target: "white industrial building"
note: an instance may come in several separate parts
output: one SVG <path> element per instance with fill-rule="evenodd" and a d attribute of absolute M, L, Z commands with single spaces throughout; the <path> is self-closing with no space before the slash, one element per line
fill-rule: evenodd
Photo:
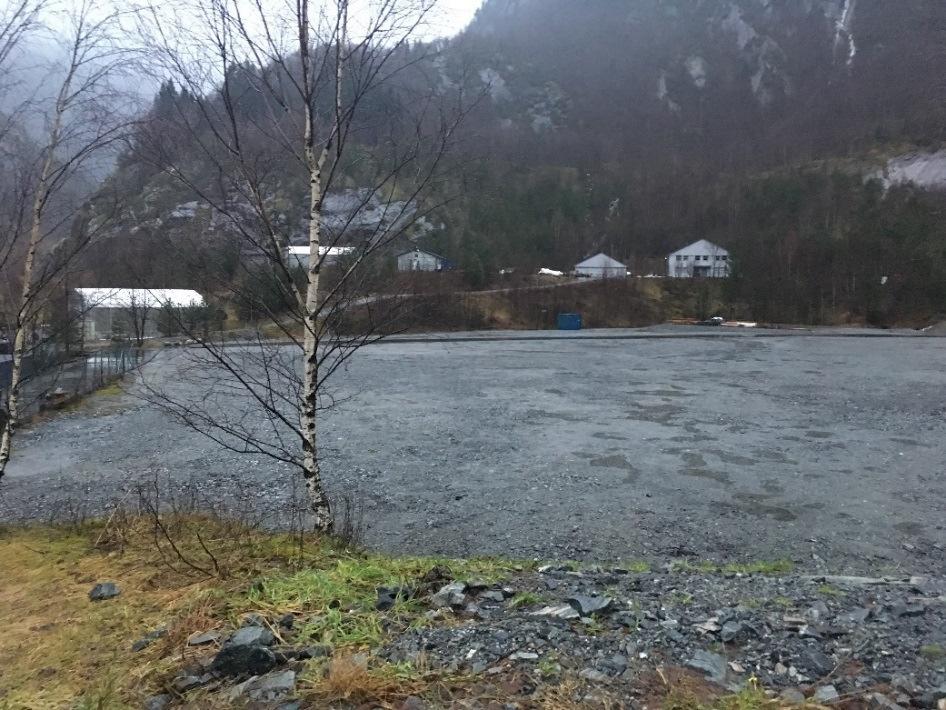
<path fill-rule="evenodd" d="M 322 266 L 329 267 L 334 266 L 340 258 L 347 256 L 355 252 L 355 247 L 323 246 L 319 246 L 319 253 L 322 260 Z M 309 264 L 310 246 L 291 246 L 287 248 L 287 260 L 290 267 L 295 267 L 308 269 Z"/>
<path fill-rule="evenodd" d="M 450 266 L 450 262 L 445 258 L 436 254 L 418 249 L 414 249 L 397 255 L 397 270 L 400 272 L 437 272 L 447 270 Z"/>
<path fill-rule="evenodd" d="M 135 320 L 141 329 L 143 337 L 149 338 L 158 336 L 158 311 L 164 307 L 181 308 L 202 307 L 205 303 L 203 298 L 197 291 L 180 289 L 76 288 L 75 292 L 79 299 L 78 307 L 81 311 L 84 337 L 88 341 L 108 339 L 116 335 L 129 337 L 135 334 Z"/>
<path fill-rule="evenodd" d="M 725 278 L 729 276 L 731 267 L 730 254 L 726 249 L 707 240 L 702 239 L 671 254 L 667 260 L 668 276 L 675 278 Z"/>
<path fill-rule="evenodd" d="M 603 253 L 599 253 L 576 265 L 574 269 L 574 276 L 588 278 L 625 278 L 627 275 L 627 267 L 622 263 L 610 257 Z"/>

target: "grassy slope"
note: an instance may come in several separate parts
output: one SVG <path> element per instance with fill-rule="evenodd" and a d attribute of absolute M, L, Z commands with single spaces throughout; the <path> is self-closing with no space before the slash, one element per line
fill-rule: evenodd
<path fill-rule="evenodd" d="M 331 643 L 335 649 L 333 661 L 312 660 L 298 683 L 301 696 L 319 708 L 336 701 L 395 707 L 410 693 L 450 699 L 474 692 L 475 680 L 405 665 L 383 665 L 367 669 L 352 660 L 355 653 L 375 648 L 388 636 L 413 624 L 427 623 L 420 602 L 403 601 L 384 614 L 373 609 L 377 587 L 415 582 L 435 565 L 444 566 L 453 578 L 495 581 L 516 575 L 524 566 L 497 560 L 444 560 L 382 556 L 351 550 L 337 543 L 261 533 L 235 524 L 188 516 L 163 521 L 169 536 L 156 535 L 153 520 L 117 518 L 72 528 L 24 528 L 0 530 L 0 708 L 139 708 L 144 697 L 160 691 L 188 660 L 208 653 L 208 649 L 187 647 L 186 638 L 196 632 L 234 627 L 246 613 L 261 612 L 271 618 L 292 612 L 302 625 L 294 642 Z M 709 707 L 737 710 L 776 706 L 757 689 L 707 703 L 705 689 L 689 685 L 692 679 L 669 682 L 661 676 L 657 704 L 674 709 Z M 534 707 L 554 709 L 573 707 L 574 687 L 565 683 L 537 692 Z M 116 581 L 122 590 L 118 599 L 94 603 L 88 600 L 89 589 L 99 581 Z M 157 628 L 167 628 L 167 635 L 138 653 L 130 651 L 131 643 Z M 222 707 L 211 698 L 191 693 L 187 702 L 205 707 Z M 168 540 L 173 540 L 188 564 L 175 553 Z M 205 575 L 189 565 L 214 573 Z"/>

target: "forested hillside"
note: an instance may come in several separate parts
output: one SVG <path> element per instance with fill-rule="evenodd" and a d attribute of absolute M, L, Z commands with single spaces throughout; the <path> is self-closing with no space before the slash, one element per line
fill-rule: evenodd
<path fill-rule="evenodd" d="M 367 154 L 395 139 L 398 112 L 415 88 L 432 86 L 441 100 L 471 106 L 450 176 L 428 200 L 446 204 L 407 236 L 459 263 L 472 287 L 492 283 L 501 268 L 569 267 L 589 254 L 604 250 L 634 267 L 705 237 L 729 247 L 737 265 L 731 293 L 760 319 L 819 322 L 853 319 L 881 323 L 929 318 L 946 309 L 946 231 L 940 218 L 946 200 L 921 186 L 881 184 L 886 161 L 912 150 L 938 148 L 946 128 L 946 5 L 928 0 L 628 0 L 488 0 L 462 35 L 435 45 L 406 47 L 396 88 L 371 97 L 370 116 L 393 130 L 365 129 L 357 135 Z M 108 184 L 132 198 L 120 246 L 93 255 L 93 278 L 114 281 L 131 266 L 153 285 L 180 285 L 191 278 L 179 259 L 161 258 L 180 235 L 204 239 L 220 254 L 211 210 L 148 164 L 141 143 L 126 153 Z M 283 227 L 290 236 L 303 231 L 305 184 L 288 170 L 274 185 L 272 198 L 285 206 Z M 167 83 L 158 97 L 144 133 L 153 137 L 190 100 L 186 91 Z M 345 190 L 333 196 L 342 216 L 371 162 L 354 160 L 346 166 Z M 248 122 L 258 108 L 249 89 L 237 112 Z"/>

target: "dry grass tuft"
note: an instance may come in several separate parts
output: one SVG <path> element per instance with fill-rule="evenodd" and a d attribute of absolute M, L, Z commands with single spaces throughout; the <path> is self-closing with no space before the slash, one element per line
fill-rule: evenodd
<path fill-rule="evenodd" d="M 412 695 L 417 695 L 427 692 L 431 685 L 426 673 L 413 669 L 388 666 L 378 670 L 370 669 L 365 656 L 342 656 L 332 659 L 325 669 L 323 677 L 317 680 L 305 694 L 308 699 L 322 703 L 343 701 L 360 704 L 369 703 L 390 706 Z"/>

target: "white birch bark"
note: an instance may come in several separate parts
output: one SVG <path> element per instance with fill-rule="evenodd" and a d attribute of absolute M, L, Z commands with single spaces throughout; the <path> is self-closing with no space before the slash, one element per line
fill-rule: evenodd
<path fill-rule="evenodd" d="M 22 273 L 22 289 L 16 318 L 10 388 L 7 397 L 7 417 L 0 435 L 0 478 L 2 478 L 12 453 L 12 442 L 20 414 L 19 409 L 24 359 L 30 322 L 29 312 L 34 295 L 33 274 L 37 251 L 42 234 L 42 221 L 45 205 L 49 195 L 49 183 L 55 151 L 59 143 L 64 109 L 63 99 L 68 89 L 68 82 L 64 85 L 57 103 L 46 154 L 44 158 L 32 205 L 30 235 Z"/>
<path fill-rule="evenodd" d="M 323 198 L 322 171 L 334 141 L 338 140 L 341 106 L 341 84 L 343 76 L 342 53 L 347 33 L 347 0 L 338 0 L 339 17 L 335 41 L 336 118 L 331 135 L 323 148 L 317 149 L 315 108 L 310 96 L 306 96 L 304 134 L 305 160 L 309 175 L 309 216 L 308 243 L 309 249 L 308 276 L 304 301 L 305 329 L 303 343 L 303 376 L 300 414 L 303 454 L 303 472 L 315 529 L 330 533 L 334 522 L 330 504 L 323 485 L 318 454 L 318 424 L 317 420 L 319 379 L 319 293 L 321 258 L 320 254 Z M 301 0 L 299 13 L 300 33 L 300 52 L 303 65 L 303 80 L 309 87 L 311 64 L 308 22 L 308 0 Z"/>

